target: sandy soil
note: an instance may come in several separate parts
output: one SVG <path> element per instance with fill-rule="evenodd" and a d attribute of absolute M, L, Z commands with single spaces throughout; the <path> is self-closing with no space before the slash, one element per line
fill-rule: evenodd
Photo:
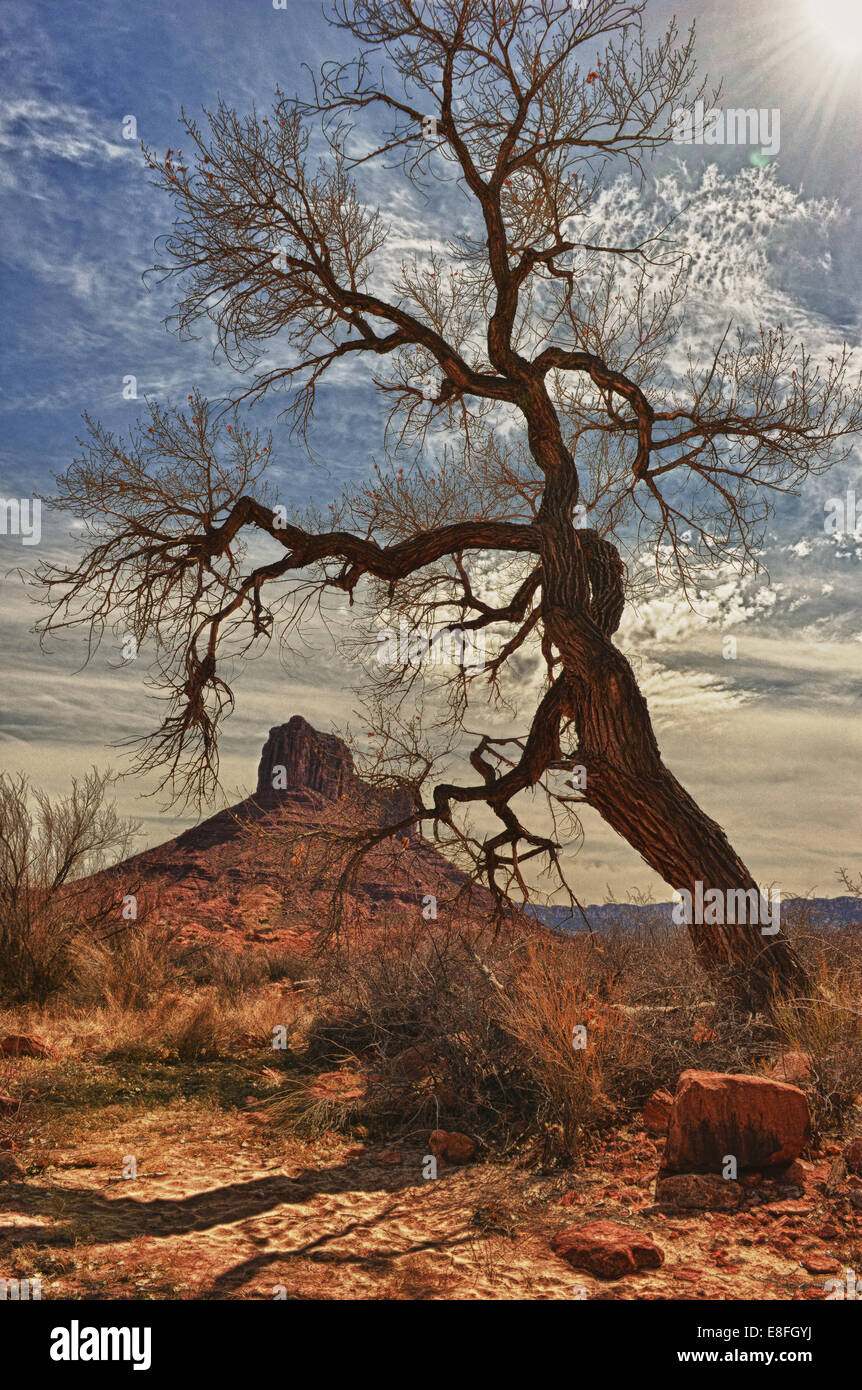
<path fill-rule="evenodd" d="M 801 1187 L 764 1180 L 752 1185 L 743 1213 L 670 1213 L 657 1209 L 653 1192 L 661 1145 L 640 1131 L 623 1132 L 576 1167 L 556 1175 L 494 1162 L 442 1168 L 436 1180 L 422 1177 L 427 1140 L 383 1151 L 331 1137 L 306 1142 L 192 1099 L 129 1115 L 121 1106 L 98 1111 L 88 1135 L 79 1134 L 74 1116 L 55 1122 L 55 1146 L 18 1155 L 28 1170 L 22 1180 L 0 1184 L 0 1274 L 42 1274 L 44 1298 L 541 1299 L 599 1298 L 644 1299 L 825 1298 L 825 1273 L 805 1270 L 813 1257 L 862 1270 L 862 1213 L 853 1207 L 846 1184 L 830 1192 L 831 1158 L 817 1155 Z M 571 1268 L 549 1249 L 555 1231 L 602 1217 L 650 1232 L 666 1254 L 662 1268 L 607 1282 Z M 137 1177 L 122 1177 L 124 1156 L 136 1156 Z"/>

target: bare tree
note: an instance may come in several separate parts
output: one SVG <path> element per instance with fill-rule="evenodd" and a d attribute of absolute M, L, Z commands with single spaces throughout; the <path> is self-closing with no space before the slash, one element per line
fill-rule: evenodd
<path fill-rule="evenodd" d="M 85 621 L 95 642 L 119 611 L 141 639 L 154 637 L 170 711 L 140 755 L 179 791 L 203 798 L 216 778 L 218 722 L 233 702 L 224 660 L 301 623 L 332 589 L 359 597 L 375 615 L 446 621 L 500 638 L 485 671 L 459 670 L 450 683 L 452 727 L 467 729 L 466 710 L 507 698 L 501 682 L 533 651 L 545 680 L 523 736 L 480 736 L 469 758 L 477 777 L 465 783 L 422 770 L 420 820 L 470 853 L 498 897 L 528 893 L 532 859 L 559 869 L 560 838 L 528 828 L 515 798 L 539 786 L 564 814 L 587 802 L 675 889 L 757 890 L 752 876 L 721 830 L 665 767 L 634 671 L 613 640 L 629 593 L 624 554 L 651 552 L 661 578 L 686 588 L 699 565 L 755 563 L 770 500 L 836 460 L 862 422 L 859 392 L 846 353 L 823 370 L 776 328 L 750 339 L 730 331 L 680 384 L 665 365 L 686 286 L 686 263 L 670 228 L 635 245 L 604 245 L 589 217 L 606 165 L 617 158 L 632 172 L 672 138 L 674 109 L 696 99 L 693 31 L 681 38 L 674 23 L 653 46 L 643 32 L 645 1 L 585 0 L 336 0 L 329 20 L 359 43 L 355 61 L 325 63 L 303 99 L 278 92 L 270 116 L 240 115 L 221 102 L 202 125 L 183 115 L 186 149 L 147 155 L 156 182 L 172 197 L 177 214 L 159 271 L 184 278 L 176 322 L 184 333 L 209 318 L 230 361 L 249 374 L 228 415 L 193 393 L 187 410 L 157 407 L 126 444 L 90 420 L 82 454 L 59 481 L 57 505 L 88 521 L 93 533 L 79 564 L 41 570 L 52 608 L 45 630 Z M 264 479 L 272 441 L 246 430 L 238 406 L 282 388 L 296 437 L 306 440 L 319 384 L 332 367 L 368 363 L 374 389 L 390 402 L 384 464 L 324 513 L 279 505 Z M 754 1004 L 808 986 L 784 936 L 764 936 L 752 922 L 691 928 L 698 957 Z M 447 245 L 388 269 L 388 227 L 378 202 L 397 176 L 420 192 L 434 181 L 453 216 Z M 480 561 L 510 585 L 502 600 L 483 598 Z M 561 796 L 547 776 L 578 764 L 583 784 Z M 386 691 L 393 707 L 417 677 L 409 659 Z M 500 831 L 481 836 L 467 822 L 482 804 L 495 813 Z M 259 361 L 268 341 L 280 367 Z M 402 768 L 423 758 L 401 747 Z"/>
<path fill-rule="evenodd" d="M 124 895 L 132 892 L 133 884 L 120 885 L 109 876 L 94 881 L 89 877 L 108 866 L 116 856 L 128 853 L 138 825 L 119 817 L 115 808 L 104 799 L 112 775 L 94 770 L 81 780 L 74 780 L 69 796 L 54 801 L 43 790 L 31 787 L 26 777 L 0 773 L 0 961 L 3 989 L 13 996 L 42 1003 L 65 982 L 72 964 L 71 947 L 81 937 L 109 938 L 123 929 L 122 909 Z"/>

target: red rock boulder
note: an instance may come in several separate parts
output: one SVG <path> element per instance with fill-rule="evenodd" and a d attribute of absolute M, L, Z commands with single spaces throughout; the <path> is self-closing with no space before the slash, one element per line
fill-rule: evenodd
<path fill-rule="evenodd" d="M 43 1058 L 55 1056 L 53 1049 L 46 1040 L 35 1035 L 18 1035 L 12 1034 L 0 1039 L 0 1055 L 9 1056 Z"/>
<path fill-rule="evenodd" d="M 653 1093 L 645 1105 L 642 1114 L 644 1126 L 648 1133 L 654 1136 L 658 1136 L 666 1133 L 668 1126 L 671 1108 L 673 1104 L 673 1097 L 667 1090 L 661 1089 Z"/>
<path fill-rule="evenodd" d="M 760 1076 L 727 1074 L 690 1070 L 681 1074 L 670 1115 L 663 1168 L 669 1172 L 709 1171 L 721 1173 L 726 1155 L 735 1157 L 739 1169 L 787 1166 L 802 1152 L 810 1137 L 811 1125 L 807 1098 L 797 1087 Z"/>
<path fill-rule="evenodd" d="M 664 1253 L 649 1235 L 626 1226 L 608 1220 L 600 1220 L 578 1227 L 566 1228 L 555 1235 L 551 1242 L 553 1250 L 575 1268 L 587 1271 L 602 1278 L 617 1279 L 643 1268 L 655 1269 L 660 1267 L 664 1259 Z"/>
<path fill-rule="evenodd" d="M 430 1136 L 429 1145 L 432 1155 L 445 1161 L 457 1165 L 469 1163 L 475 1155 L 477 1146 L 474 1140 L 464 1134 L 457 1132 L 449 1132 L 442 1130 L 434 1130 Z"/>

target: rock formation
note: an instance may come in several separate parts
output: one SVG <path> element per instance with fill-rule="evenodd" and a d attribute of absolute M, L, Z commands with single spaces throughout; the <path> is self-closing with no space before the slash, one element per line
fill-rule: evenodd
<path fill-rule="evenodd" d="M 400 824 L 409 814 L 413 803 L 408 789 L 373 786 L 357 775 L 349 748 L 340 738 L 314 729 L 303 717 L 297 716 L 271 728 L 260 757 L 255 793 L 163 844 L 131 857 L 108 872 L 127 893 L 140 893 L 142 913 L 149 910 L 152 920 L 171 923 L 188 940 L 216 934 L 234 948 L 248 941 L 271 942 L 299 950 L 325 922 L 349 847 L 338 838 L 343 830 L 354 836 L 358 829 Z M 417 827 L 401 827 L 366 855 L 346 896 L 349 919 L 360 926 L 394 917 L 415 921 L 430 920 L 468 886 L 468 878 L 424 839 Z M 490 895 L 477 889 L 472 901 L 485 917 L 490 906 Z"/>
<path fill-rule="evenodd" d="M 344 795 L 357 791 L 359 781 L 354 770 L 352 757 L 345 743 L 334 735 L 318 732 L 301 716 L 295 715 L 287 723 L 272 727 L 262 752 L 258 770 L 256 797 L 267 797 L 278 788 L 304 788 L 317 792 L 329 800 L 337 800 Z"/>

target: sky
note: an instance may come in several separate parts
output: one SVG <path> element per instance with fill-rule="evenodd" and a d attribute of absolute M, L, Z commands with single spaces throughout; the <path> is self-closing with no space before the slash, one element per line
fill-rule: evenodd
<path fill-rule="evenodd" d="M 151 183 L 138 146 L 141 138 L 160 152 L 177 144 L 179 107 L 195 114 L 221 97 L 241 111 L 270 104 L 275 88 L 308 90 L 302 65 L 353 52 L 347 39 L 324 24 L 318 5 L 295 0 L 276 10 L 270 0 L 156 0 L 141 7 L 117 0 L 22 3 L 3 7 L 0 188 L 4 232 L 0 250 L 4 328 L 0 360 L 0 495 L 23 499 L 44 491 L 73 458 L 84 409 L 118 432 L 129 430 L 148 398 L 183 400 L 194 387 L 218 397 L 238 383 L 206 332 L 187 342 L 165 328 L 177 291 L 143 274 L 155 262 L 154 240 L 170 228 L 170 207 Z M 770 524 L 759 577 L 721 573 L 698 593 L 693 611 L 673 591 L 627 610 L 618 638 L 643 682 L 666 763 L 717 820 L 755 874 L 785 892 L 837 893 L 837 869 L 859 866 L 860 676 L 862 672 L 862 529 L 849 515 L 841 535 L 823 526 L 830 499 L 855 495 L 862 524 L 862 473 L 858 446 L 851 457 L 780 504 Z M 697 190 L 702 214 L 686 228 L 701 270 L 676 351 L 706 349 L 729 318 L 755 331 L 758 323 L 781 322 L 820 359 L 859 341 L 862 303 L 862 21 L 858 5 L 842 0 L 761 0 L 757 2 L 650 4 L 652 30 L 676 13 L 682 27 L 697 21 L 699 71 L 724 80 L 720 107 L 752 107 L 780 115 L 780 148 L 770 156 L 741 145 L 672 146 L 648 167 L 647 187 L 633 190 L 619 171 L 609 173 L 602 211 L 609 226 L 625 229 L 637 196 L 652 210 L 674 208 Z M 90 765 L 128 767 L 122 741 L 153 729 L 158 717 L 143 663 L 122 662 L 117 642 L 82 669 L 83 643 L 71 637 L 41 653 L 17 567 L 71 552 L 70 518 L 46 511 L 39 546 L 23 546 L 21 535 L 0 535 L 0 627 L 4 656 L 0 686 L 0 762 L 59 795 Z M 355 672 L 335 658 L 324 633 L 316 630 L 300 658 L 283 664 L 272 652 L 244 672 L 222 746 L 223 799 L 232 800 L 253 787 L 259 750 L 269 728 L 300 712 L 321 729 L 343 724 L 350 714 Z M 313 462 L 277 423 L 275 405 L 259 408 L 259 422 L 276 430 L 274 481 L 290 498 L 325 504 L 344 483 L 367 476 L 380 442 L 382 407 L 362 374 L 344 372 L 321 391 Z M 586 813 L 584 845 L 572 861 L 572 877 L 583 902 L 642 888 L 666 899 L 668 888 L 596 816 Z M 127 775 L 116 786 L 119 808 L 142 821 L 141 846 L 163 840 L 194 819 L 148 795 L 153 783 Z M 388 254 L 427 250 L 435 235 L 433 216 L 397 185 L 379 188 L 393 227 Z M 140 399 L 123 398 L 131 375 Z"/>

